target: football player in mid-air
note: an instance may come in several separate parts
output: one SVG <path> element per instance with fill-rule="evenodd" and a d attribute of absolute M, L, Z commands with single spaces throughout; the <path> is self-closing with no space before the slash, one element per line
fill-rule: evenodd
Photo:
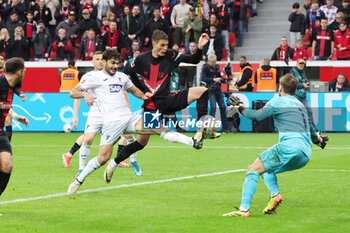
<path fill-rule="evenodd" d="M 1 111 L 0 122 L 0 195 L 2 194 L 6 187 L 10 178 L 13 165 L 12 162 L 12 150 L 9 138 L 4 132 L 3 129 L 7 115 L 9 114 L 18 121 L 28 126 L 29 122 L 27 118 L 23 116 L 18 115 L 13 111 L 11 107 L 12 105 L 14 92 L 16 88 L 19 89 L 22 87 L 22 82 L 24 75 L 25 71 L 24 60 L 21 58 L 10 58 L 5 64 L 6 71 L 4 76 L 0 76 L 0 107 Z"/>
<path fill-rule="evenodd" d="M 309 162 L 312 148 L 311 141 L 324 149 L 328 137 L 319 135 L 314 128 L 312 123 L 308 117 L 307 111 L 304 106 L 294 95 L 298 85 L 298 79 L 291 74 L 286 74 L 280 79 L 279 96 L 272 98 L 262 109 L 256 110 L 246 109 L 238 97 L 230 97 L 227 102 L 228 105 L 235 106 L 241 114 L 250 119 L 260 121 L 268 117 L 273 116 L 279 132 L 279 142 L 275 145 L 260 154 L 253 164 L 248 167 L 243 187 L 241 203 L 240 207 L 233 211 L 222 215 L 225 216 L 250 217 L 250 207 L 252 198 L 257 188 L 259 176 L 261 176 L 271 195 L 267 205 L 263 211 L 263 214 L 273 214 L 283 199 L 278 186 L 276 174 L 302 168 Z"/>

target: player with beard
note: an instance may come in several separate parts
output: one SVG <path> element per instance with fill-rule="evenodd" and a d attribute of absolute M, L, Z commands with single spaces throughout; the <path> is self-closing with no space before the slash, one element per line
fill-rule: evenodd
<path fill-rule="evenodd" d="M 5 124 L 6 134 L 8 137 L 10 142 L 12 138 L 12 118 L 11 114 L 8 114 L 5 120 Z M 1 76 L 5 75 L 5 71 L 4 66 L 5 62 L 5 58 L 1 53 L 0 56 L 0 76 Z M 27 100 L 26 99 L 26 96 L 20 93 L 21 92 L 17 89 L 15 89 L 15 94 L 19 96 L 22 100 L 23 101 Z"/>
<path fill-rule="evenodd" d="M 11 173 L 13 165 L 12 162 L 12 150 L 10 142 L 8 137 L 3 130 L 5 119 L 9 114 L 18 121 L 28 126 L 29 122 L 27 118 L 23 116 L 17 115 L 11 108 L 13 100 L 13 96 L 16 89 L 20 89 L 22 86 L 22 81 L 25 73 L 24 60 L 21 58 L 10 58 L 5 64 L 5 75 L 0 77 L 0 110 L 1 114 L 0 123 L 0 195 L 2 194 L 6 187 L 10 178 Z"/>

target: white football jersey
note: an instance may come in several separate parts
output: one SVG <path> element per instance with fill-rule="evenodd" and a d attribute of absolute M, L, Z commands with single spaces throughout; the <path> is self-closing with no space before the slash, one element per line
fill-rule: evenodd
<path fill-rule="evenodd" d="M 91 106 L 87 117 L 96 119 L 98 118 L 102 118 L 102 115 L 99 109 L 96 104 L 95 104 Z M 98 72 L 98 71 L 93 70 L 83 75 L 80 81 L 80 84 L 82 80 L 93 78 L 97 78 L 94 74 Z M 90 89 L 86 91 L 95 97 L 94 89 Z"/>
<path fill-rule="evenodd" d="M 99 71 L 95 72 L 86 74 L 87 78 L 83 76 L 78 86 L 85 91 L 92 91 L 93 95 L 96 97 L 94 105 L 99 109 L 102 115 L 104 122 L 108 122 L 123 118 L 130 118 L 132 115 L 132 113 L 128 106 L 128 104 L 124 94 L 124 90 L 128 91 L 134 86 L 126 74 L 117 71 L 115 75 L 110 75 L 103 71 Z"/>

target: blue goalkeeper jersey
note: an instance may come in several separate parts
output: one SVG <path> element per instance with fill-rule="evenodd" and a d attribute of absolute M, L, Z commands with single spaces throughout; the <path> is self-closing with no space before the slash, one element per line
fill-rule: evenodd
<path fill-rule="evenodd" d="M 275 122 L 277 126 L 279 133 L 279 142 L 286 142 L 287 140 L 291 140 L 291 146 L 297 150 L 302 150 L 309 158 L 311 155 L 311 139 L 310 130 L 314 134 L 316 133 L 315 129 L 311 126 L 308 116 L 307 111 L 303 104 L 295 97 L 290 95 L 285 96 L 272 98 L 263 108 L 258 110 L 246 109 L 244 112 L 244 116 L 253 120 L 260 121 L 268 117 L 273 116 Z"/>

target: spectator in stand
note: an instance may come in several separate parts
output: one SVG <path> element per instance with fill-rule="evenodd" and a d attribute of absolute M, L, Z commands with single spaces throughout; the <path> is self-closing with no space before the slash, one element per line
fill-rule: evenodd
<path fill-rule="evenodd" d="M 187 88 L 190 88 L 194 86 L 193 84 L 196 84 L 196 66 L 187 66 L 189 67 L 184 67 L 187 71 Z M 195 42 L 191 42 L 189 45 L 189 52 L 186 54 L 192 55 L 196 53 L 197 49 L 197 44 Z"/>
<path fill-rule="evenodd" d="M 193 7 L 191 7 L 189 11 L 189 18 L 185 19 L 184 22 L 182 29 L 184 34 L 185 40 L 185 44 L 186 52 L 189 52 L 189 46 L 190 42 L 193 42 L 198 43 L 199 39 L 199 38 L 201 35 L 203 26 L 201 18 L 196 17 L 195 12 L 195 8 Z"/>
<path fill-rule="evenodd" d="M 97 24 L 96 20 L 93 19 L 92 20 L 90 11 L 88 9 L 84 9 L 82 12 L 82 14 L 83 18 L 79 24 L 78 38 L 79 37 L 85 37 L 85 33 L 92 28 L 97 36 L 99 36 L 101 33 L 100 29 Z"/>
<path fill-rule="evenodd" d="M 72 48 L 70 57 L 73 58 L 74 58 L 75 50 L 75 41 L 78 36 L 79 30 L 79 24 L 75 21 L 76 17 L 76 13 L 75 10 L 70 10 L 68 15 L 67 19 L 59 23 L 56 29 L 56 36 L 60 28 L 66 29 L 65 30 L 65 34 L 66 38 L 70 40 Z"/>
<path fill-rule="evenodd" d="M 171 22 L 171 16 L 173 8 L 173 5 L 169 3 L 169 0 L 161 0 L 160 7 L 159 5 L 161 16 L 161 18 L 165 20 L 166 21 L 168 25 L 172 25 Z M 170 40 L 170 37 L 169 38 Z"/>
<path fill-rule="evenodd" d="M 332 4 L 334 4 L 334 0 L 326 0 L 326 5 L 321 6 L 320 9 L 324 12 L 327 19 L 328 19 L 328 23 L 329 25 L 335 21 L 336 14 L 338 10 L 338 8 L 337 7 Z"/>
<path fill-rule="evenodd" d="M 93 56 L 96 51 L 101 51 L 102 49 L 102 45 L 99 38 L 97 37 L 96 36 L 94 29 L 91 29 L 87 31 L 86 36 L 81 42 L 78 53 L 78 55 L 77 59 L 82 60 L 84 60 L 88 61 L 92 60 Z"/>
<path fill-rule="evenodd" d="M 102 39 L 102 49 L 103 51 L 107 49 L 118 49 L 119 52 L 123 46 L 122 45 L 122 40 L 120 36 L 120 33 L 118 33 L 117 28 L 117 24 L 115 21 L 111 21 L 109 24 L 109 29 L 105 34 Z"/>
<path fill-rule="evenodd" d="M 308 17 L 307 16 L 307 14 L 311 6 L 311 0 L 304 0 L 304 4 L 303 6 L 299 11 L 299 13 L 304 15 L 304 18 Z"/>
<path fill-rule="evenodd" d="M 44 21 L 45 27 L 47 27 L 48 29 L 49 23 L 52 19 L 52 16 L 51 11 L 45 4 L 45 0 L 38 0 L 38 2 L 35 6 L 33 10 L 34 15 L 34 19 L 36 22 L 40 21 Z"/>
<path fill-rule="evenodd" d="M 216 25 L 211 25 L 210 27 L 210 31 L 209 35 L 210 39 L 209 43 L 207 43 L 203 49 L 203 60 L 206 60 L 208 55 L 213 54 L 215 54 L 218 61 L 219 59 L 219 62 L 222 58 L 223 54 L 223 50 L 224 44 L 223 39 L 220 33 L 219 33 Z"/>
<path fill-rule="evenodd" d="M 107 16 L 108 12 L 111 11 L 112 7 L 113 9 L 115 5 L 114 0 L 93 0 L 93 5 L 97 7 L 97 22 L 100 29 L 102 26 L 102 17 Z"/>
<path fill-rule="evenodd" d="M 16 12 L 18 17 L 18 20 L 21 24 L 25 19 L 25 15 L 26 7 L 22 2 L 21 0 L 11 0 L 13 1 L 8 1 L 8 3 L 4 8 L 2 12 L 2 13 L 4 17 L 2 18 L 6 19 L 6 23 L 9 19 L 8 16 L 9 16 L 13 13 L 11 12 Z M 10 34 L 11 36 L 11 33 Z"/>
<path fill-rule="evenodd" d="M 141 0 L 141 2 L 139 6 L 140 10 L 140 14 L 143 19 L 147 22 L 153 18 L 153 14 L 154 8 L 150 2 L 150 0 Z"/>
<path fill-rule="evenodd" d="M 274 52 L 271 58 L 272 61 L 276 61 L 276 60 L 280 61 L 284 61 L 287 62 L 292 59 L 293 59 L 294 49 L 292 48 L 288 45 L 288 41 L 286 37 L 284 35 L 281 39 L 280 45 Z"/>
<path fill-rule="evenodd" d="M 128 35 L 128 33 L 130 25 L 130 20 L 131 10 L 129 6 L 125 6 L 123 10 L 123 14 L 121 18 L 120 30 L 122 31 L 124 35 Z"/>
<path fill-rule="evenodd" d="M 10 38 L 10 41 L 8 46 L 9 58 L 18 57 L 20 57 L 27 61 L 29 60 L 29 45 L 28 40 L 24 35 L 24 31 L 22 27 L 21 26 L 17 26 L 15 29 L 14 36 L 13 38 Z"/>
<path fill-rule="evenodd" d="M 345 74 L 341 73 L 339 73 L 337 77 L 329 83 L 329 91 L 332 92 L 349 92 L 350 90 L 350 85 L 348 80 L 346 79 Z"/>
<path fill-rule="evenodd" d="M 231 17 L 230 31 L 235 33 L 236 31 L 236 26 L 238 23 L 238 38 L 237 47 L 243 46 L 242 45 L 244 36 L 244 23 L 247 19 L 247 9 L 251 7 L 248 0 L 229 0 L 228 6 L 231 8 L 230 19 Z"/>
<path fill-rule="evenodd" d="M 334 35 L 332 30 L 328 28 L 328 20 L 325 18 L 321 20 L 321 28 L 317 30 L 315 35 L 313 39 L 312 50 L 312 55 L 314 58 L 314 60 L 326 60 L 331 59 L 331 58 L 333 54 L 334 44 Z"/>
<path fill-rule="evenodd" d="M 276 69 L 271 67 L 270 64 L 270 59 L 265 57 L 262 61 L 261 66 L 255 73 L 255 82 L 257 86 L 257 91 L 260 92 L 276 92 L 277 90 L 277 86 L 278 80 L 277 71 Z"/>
<path fill-rule="evenodd" d="M 118 24 L 117 19 L 115 14 L 111 11 L 109 11 L 107 15 L 108 22 L 109 21 L 116 21 L 117 22 L 117 26 Z M 103 19 L 102 22 L 103 24 Z"/>
<path fill-rule="evenodd" d="M 22 25 L 18 20 L 18 15 L 16 11 L 12 11 L 14 12 L 11 12 L 9 17 L 11 18 L 6 22 L 6 27 L 9 33 L 10 37 L 13 37 L 15 28 Z"/>
<path fill-rule="evenodd" d="M 334 37 L 334 47 L 336 48 L 336 52 L 337 60 L 350 60 L 350 29 L 347 28 L 347 23 L 343 21 L 343 22 L 340 23 L 339 28 Z"/>
<path fill-rule="evenodd" d="M 170 28 L 168 23 L 162 18 L 161 17 L 160 9 L 159 8 L 155 8 L 153 12 L 154 17 L 147 22 L 145 28 L 145 36 L 144 45 L 149 47 L 152 48 L 151 38 L 153 33 L 156 29 L 163 31 L 168 35 L 170 34 Z"/>
<path fill-rule="evenodd" d="M 336 32 L 337 30 L 338 32 L 339 27 L 339 23 L 343 21 L 345 21 L 344 13 L 342 12 L 338 12 L 336 15 L 335 21 L 330 25 L 328 27 L 333 30 L 334 35 Z"/>
<path fill-rule="evenodd" d="M 208 55 L 208 63 L 203 66 L 201 74 L 201 81 L 205 82 L 208 89 L 210 105 L 210 115 L 215 117 L 216 113 L 216 106 L 218 103 L 220 110 L 220 114 L 222 125 L 222 131 L 228 131 L 228 121 L 226 115 L 226 107 L 221 89 L 221 83 L 224 82 L 220 72 L 220 68 L 218 64 L 216 64 L 217 60 L 216 56 L 213 54 Z"/>
<path fill-rule="evenodd" d="M 83 12 L 85 9 L 89 11 L 90 15 L 90 18 L 94 20 L 96 20 L 97 16 L 97 7 L 93 5 L 93 0 L 86 0 L 82 7 L 82 8 L 79 13 L 83 13 Z M 81 18 L 81 14 L 79 18 L 80 20 Z M 83 14 L 82 16 L 84 17 Z M 95 32 L 97 35 L 96 31 Z"/>
<path fill-rule="evenodd" d="M 0 29 L 5 27 L 5 26 L 1 13 L 0 14 Z M 1 10 L 0 9 L 0 11 L 1 11 Z"/>
<path fill-rule="evenodd" d="M 107 17 L 103 17 L 102 20 L 103 26 L 101 28 L 101 34 L 102 38 L 104 36 L 106 32 L 110 30 L 109 25 L 109 21 Z"/>
<path fill-rule="evenodd" d="M 69 40 L 66 36 L 66 31 L 64 28 L 60 28 L 58 31 L 58 35 L 53 43 L 52 49 L 55 53 L 56 51 L 56 58 L 53 60 L 68 60 L 71 54 L 72 48 L 71 40 Z"/>
<path fill-rule="evenodd" d="M 247 61 L 247 59 L 245 56 L 241 56 L 240 59 L 240 69 L 241 67 L 240 74 L 240 79 L 238 80 L 237 81 L 236 85 L 239 89 L 239 91 L 246 92 L 251 92 L 253 91 L 254 83 L 254 77 L 252 67 Z"/>
<path fill-rule="evenodd" d="M 172 27 L 174 30 L 174 43 L 180 45 L 182 41 L 183 37 L 182 27 L 185 19 L 188 18 L 189 14 L 190 5 L 186 3 L 186 0 L 180 0 L 180 3 L 174 6 L 174 7 L 171 14 L 171 21 Z"/>
<path fill-rule="evenodd" d="M 32 40 L 34 48 L 34 59 L 48 59 L 51 51 L 52 44 L 50 35 L 48 30 L 46 28 L 45 30 L 45 25 L 43 21 L 39 21 L 35 31 L 33 31 L 33 36 Z"/>
<path fill-rule="evenodd" d="M 214 6 L 215 10 L 215 14 L 217 15 L 218 23 L 218 31 L 220 31 L 224 42 L 224 46 L 226 49 L 228 54 L 230 54 L 229 41 L 229 34 L 228 32 L 230 20 L 229 10 L 228 6 L 224 3 L 224 0 L 218 0 L 218 4 Z"/>
<path fill-rule="evenodd" d="M 140 41 L 140 47 L 144 46 L 143 45 L 142 43 L 144 38 L 144 24 L 145 24 L 144 20 L 141 16 L 140 13 L 140 9 L 138 5 L 135 5 L 132 9 L 132 10 L 129 22 L 129 30 L 126 29 L 128 28 L 124 28 L 123 31 L 127 31 L 125 45 L 126 49 L 129 50 L 131 49 L 131 45 L 133 40 L 135 39 Z M 121 25 L 124 26 L 128 26 L 126 25 Z"/>
<path fill-rule="evenodd" d="M 202 33 L 206 33 L 209 34 L 210 32 L 210 25 L 214 25 L 216 26 L 218 25 L 217 16 L 215 14 L 211 14 L 209 19 L 209 23 L 208 23 L 205 25 L 204 26 L 202 31 L 204 32 Z"/>
<path fill-rule="evenodd" d="M 305 34 L 310 34 L 311 38 L 314 38 L 315 36 L 316 31 L 320 28 L 321 19 L 325 19 L 325 15 L 323 11 L 319 9 L 319 4 L 317 0 L 312 0 L 312 3 L 311 8 L 308 12 L 307 17 L 306 15 L 305 30 L 306 28 Z"/>
<path fill-rule="evenodd" d="M 54 16 L 56 20 L 58 23 L 63 21 L 67 19 L 68 17 L 69 12 L 73 9 L 70 4 L 69 0 L 62 0 L 62 4 L 56 8 L 56 10 Z"/>
<path fill-rule="evenodd" d="M 25 22 L 24 22 L 22 26 L 24 30 L 25 37 L 28 39 L 29 43 L 29 47 L 32 48 L 33 48 L 33 40 L 32 42 L 33 33 L 36 29 L 37 28 L 37 24 L 33 19 L 34 16 L 33 13 L 34 12 L 28 11 L 26 16 L 27 18 Z"/>
<path fill-rule="evenodd" d="M 349 25 L 350 21 L 350 11 L 349 0 L 343 0 L 342 3 L 343 4 L 339 7 L 338 12 L 342 12 L 344 15 L 344 19 Z"/>
<path fill-rule="evenodd" d="M 208 24 L 210 19 L 210 13 L 212 10 L 212 5 L 210 1 L 206 0 L 199 0 L 195 2 L 193 6 L 196 10 L 197 14 L 197 17 L 201 18 L 203 20 L 203 24 Z M 208 29 L 209 31 L 209 26 Z"/>
<path fill-rule="evenodd" d="M 291 22 L 290 31 L 290 36 L 291 42 L 290 46 L 293 47 L 297 46 L 296 45 L 296 41 L 300 39 L 301 39 L 301 35 L 304 34 L 305 19 L 303 15 L 301 14 L 299 14 L 299 7 L 301 6 L 297 2 L 293 4 L 293 8 L 292 12 L 289 16 L 288 20 Z"/>
<path fill-rule="evenodd" d="M 308 54 L 306 49 L 303 45 L 303 41 L 302 39 L 298 39 L 296 43 L 296 47 L 294 49 L 293 59 L 291 60 L 295 61 L 299 59 L 299 58 L 303 58 L 305 60 L 309 59 L 308 58 Z"/>
<path fill-rule="evenodd" d="M 136 52 L 140 52 L 140 44 L 138 40 L 133 40 L 131 48 L 131 50 L 127 51 L 127 52 L 124 57 L 124 61 L 125 59 L 126 61 L 134 57 L 134 55 Z"/>
<path fill-rule="evenodd" d="M 8 30 L 6 28 L 2 28 L 0 31 L 0 52 L 5 58 L 9 58 L 9 52 L 8 54 L 9 49 L 10 37 Z"/>
<path fill-rule="evenodd" d="M 50 10 L 52 17 L 51 21 L 49 21 L 49 29 L 50 37 L 53 38 L 54 38 L 55 34 L 55 30 L 58 23 L 55 18 L 54 15 L 56 11 L 56 8 L 61 4 L 61 0 L 45 0 L 46 4 L 46 5 Z"/>

